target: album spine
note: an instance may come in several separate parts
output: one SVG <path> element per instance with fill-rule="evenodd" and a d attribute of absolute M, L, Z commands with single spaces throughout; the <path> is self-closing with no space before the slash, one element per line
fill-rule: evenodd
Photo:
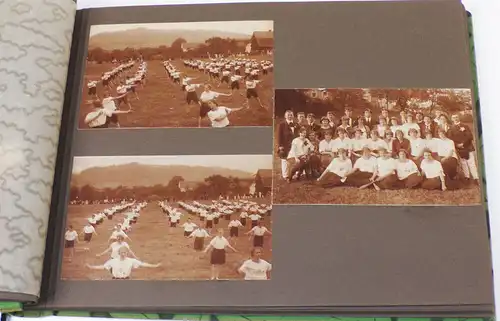
<path fill-rule="evenodd" d="M 78 104 L 80 97 L 80 86 L 85 58 L 85 52 L 87 33 L 89 21 L 89 10 L 77 10 L 75 18 L 67 77 L 61 123 L 52 194 L 48 230 L 47 235 L 42 277 L 42 282 L 38 304 L 45 302 L 53 295 L 57 283 L 60 266 L 60 250 L 61 240 L 64 228 L 67 188 L 68 187 L 72 163 L 72 154 L 71 147 L 76 124 L 76 120 L 78 113 Z"/>

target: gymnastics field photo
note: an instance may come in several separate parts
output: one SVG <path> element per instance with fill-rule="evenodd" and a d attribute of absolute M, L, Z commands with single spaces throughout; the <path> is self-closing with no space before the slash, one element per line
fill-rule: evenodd
<path fill-rule="evenodd" d="M 79 112 L 79 129 L 120 128 L 156 128 L 201 127 L 218 128 L 230 126 L 243 127 L 272 126 L 274 97 L 274 40 L 273 21 L 215 21 L 209 22 L 129 24 L 111 25 L 92 25 L 90 29 L 87 54 L 82 85 L 82 96 Z"/>
<path fill-rule="evenodd" d="M 482 202 L 478 164 L 476 125 L 470 89 L 377 89 L 348 88 L 342 89 L 314 88 L 310 89 L 280 89 L 276 91 L 274 143 L 273 204 L 335 204 L 358 205 L 478 205 Z"/>
<path fill-rule="evenodd" d="M 185 156 L 150 156 L 74 157 L 64 240 L 61 279 L 68 280 L 269 280 L 272 268 L 272 210 L 271 205 L 272 155 L 189 155 Z"/>

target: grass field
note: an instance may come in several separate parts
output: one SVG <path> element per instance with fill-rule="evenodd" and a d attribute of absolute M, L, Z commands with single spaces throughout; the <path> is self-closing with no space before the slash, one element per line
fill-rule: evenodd
<path fill-rule="evenodd" d="M 173 83 L 165 72 L 162 61 L 148 61 L 148 71 L 144 88 L 136 87 L 140 99 L 138 100 L 129 95 L 133 113 L 119 115 L 120 127 L 198 127 L 199 105 L 195 104 L 188 105 L 185 101 L 186 93 L 182 91 L 180 85 Z M 262 102 L 267 109 L 261 108 L 255 100 L 251 100 L 249 109 L 237 111 L 230 115 L 229 119 L 232 126 L 272 126 L 274 86 L 274 75 L 271 73 L 260 78 L 263 82 L 259 84 L 258 91 Z M 79 113 L 79 129 L 88 129 L 84 122 L 85 116 L 94 108 L 86 103 L 90 98 L 87 91 L 87 79 L 93 80 L 98 79 L 103 72 L 111 70 L 114 66 L 110 63 L 100 64 L 87 63 L 85 70 L 85 78 L 83 84 L 82 101 Z M 214 92 L 231 93 L 226 84 L 217 89 L 218 81 L 210 81 L 208 75 L 199 72 L 185 67 L 181 59 L 173 62 L 177 69 L 183 72 L 182 76 L 197 77 L 191 83 L 212 83 Z M 247 101 L 245 97 L 235 92 L 232 97 L 220 97 L 218 101 L 220 105 L 232 108 L 240 107 Z M 103 95 L 103 88 L 100 83 L 96 89 L 99 96 Z M 210 126 L 208 118 L 201 122 L 203 127 Z M 270 56 L 262 56 L 256 60 L 270 60 Z M 113 95 L 116 95 L 115 86 L 111 85 Z M 240 93 L 245 94 L 244 86 L 241 86 Z M 128 72 L 135 73 L 136 66 Z M 128 109 L 122 103 L 121 109 Z M 197 90 L 199 96 L 202 89 Z"/>
<path fill-rule="evenodd" d="M 193 250 L 193 239 L 186 239 L 183 235 L 183 227 L 170 228 L 168 220 L 155 202 L 151 202 L 142 210 L 137 224 L 133 225 L 133 230 L 128 234 L 131 239 L 129 245 L 140 260 L 150 263 L 162 263 L 161 267 L 152 269 L 142 268 L 132 271 L 132 279 L 149 280 L 203 280 L 210 279 L 210 253 L 204 254 Z M 82 243 L 77 244 L 74 259 L 70 262 L 67 258 L 69 254 L 65 249 L 62 269 L 61 278 L 75 280 L 105 280 L 112 279 L 108 271 L 87 269 L 86 264 L 101 265 L 109 258 L 109 254 L 99 258 L 95 256 L 107 248 L 112 227 L 122 221 L 122 214 L 118 214 L 111 220 L 106 220 L 95 229 L 98 235 L 94 236 L 90 244 Z M 240 236 L 232 245 L 238 250 L 237 254 L 228 249 L 226 263 L 220 270 L 220 279 L 243 279 L 236 271 L 243 261 L 249 258 L 249 253 L 252 243 L 248 236 L 241 235 L 249 230 L 249 223 L 246 227 L 240 228 Z M 68 224 L 72 224 L 79 233 L 91 214 L 110 206 L 108 205 L 70 205 L 68 209 Z M 272 252 L 271 248 L 272 236 L 266 236 L 265 239 L 263 259 L 272 263 Z M 225 237 L 229 239 L 228 221 L 222 219 L 217 226 L 225 229 Z M 271 217 L 265 216 L 264 225 L 270 229 L 272 224 Z M 178 226 L 185 222 L 189 214 L 181 210 L 184 214 Z M 260 199 L 255 202 L 269 204 L 270 199 Z M 199 220 L 193 217 L 193 222 L 204 227 Z M 211 238 L 207 238 L 205 244 L 206 246 Z M 215 229 L 211 235 L 215 235 Z M 87 246 L 90 250 L 84 250 Z"/>
<path fill-rule="evenodd" d="M 351 187 L 343 187 L 325 188 L 315 185 L 310 181 L 304 180 L 287 183 L 281 176 L 281 163 L 279 158 L 275 157 L 274 160 L 273 183 L 273 203 L 278 204 L 337 204 L 360 205 L 470 205 L 479 204 L 482 200 L 479 186 L 474 185 L 462 188 L 458 190 L 442 192 L 443 191 L 429 191 L 421 189 L 407 190 L 382 190 L 378 192 L 372 188 L 361 190 Z"/>

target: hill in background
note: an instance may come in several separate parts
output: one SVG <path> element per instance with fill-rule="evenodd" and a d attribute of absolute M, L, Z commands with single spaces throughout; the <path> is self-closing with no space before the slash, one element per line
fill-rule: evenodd
<path fill-rule="evenodd" d="M 217 175 L 237 177 L 241 179 L 251 179 L 254 173 L 218 167 L 187 166 L 181 165 L 147 165 L 135 163 L 104 167 L 95 167 L 87 169 L 77 174 L 73 174 L 71 184 L 73 186 L 81 187 L 85 185 L 90 185 L 99 188 L 114 188 L 120 186 L 153 186 L 158 184 L 165 185 L 175 176 L 180 176 L 184 178 L 186 182 L 203 182 L 205 178 L 213 175 Z"/>
<path fill-rule="evenodd" d="M 206 40 L 213 37 L 230 38 L 240 40 L 250 40 L 251 36 L 237 33 L 213 30 L 158 30 L 142 28 L 138 28 L 124 31 L 110 32 L 99 33 L 89 38 L 89 49 L 91 49 L 99 47 L 106 50 L 133 48 L 144 48 L 148 47 L 155 48 L 161 46 L 170 46 L 176 39 L 181 38 L 185 39 L 189 43 L 200 44 L 205 43 Z"/>

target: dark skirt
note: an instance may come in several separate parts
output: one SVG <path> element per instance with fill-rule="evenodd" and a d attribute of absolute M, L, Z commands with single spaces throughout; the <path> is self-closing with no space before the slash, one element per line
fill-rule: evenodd
<path fill-rule="evenodd" d="M 211 220 L 207 220 L 206 223 L 206 228 L 212 228 L 213 226 L 213 221 Z"/>
<path fill-rule="evenodd" d="M 200 221 L 205 221 L 205 217 L 201 216 L 200 219 Z"/>
<path fill-rule="evenodd" d="M 88 89 L 88 95 L 95 95 L 96 93 L 96 87 L 92 87 Z"/>
<path fill-rule="evenodd" d="M 246 218 L 240 218 L 240 221 L 243 226 L 246 226 Z"/>
<path fill-rule="evenodd" d="M 252 88 L 248 88 L 247 91 L 246 96 L 248 99 L 253 98 L 257 98 L 259 97 L 257 92 L 256 89 Z"/>
<path fill-rule="evenodd" d="M 348 176 L 346 183 L 347 185 L 355 187 L 360 187 L 362 186 L 370 183 L 370 179 L 373 175 L 373 173 L 357 171 L 356 172 Z"/>
<path fill-rule="evenodd" d="M 253 219 L 251 222 L 251 226 L 252 228 L 258 225 L 258 221 L 256 220 L 254 221 Z"/>
<path fill-rule="evenodd" d="M 254 236 L 253 242 L 253 246 L 256 247 L 263 247 L 264 241 L 264 236 Z"/>
<path fill-rule="evenodd" d="M 226 214 L 225 217 L 226 221 L 230 221 L 231 219 L 231 215 L 230 214 Z"/>
<path fill-rule="evenodd" d="M 72 241 L 65 240 L 65 248 L 74 248 L 75 242 L 74 240 Z"/>
<path fill-rule="evenodd" d="M 107 218 L 108 220 L 112 220 L 113 216 L 114 215 L 108 215 Z"/>
<path fill-rule="evenodd" d="M 230 236 L 233 237 L 238 237 L 239 235 L 239 231 L 238 227 L 231 227 L 230 230 Z"/>
<path fill-rule="evenodd" d="M 198 251 L 199 251 L 203 250 L 204 244 L 204 238 L 202 237 L 196 237 L 194 241 L 194 249 Z"/>
<path fill-rule="evenodd" d="M 184 231 L 184 236 L 186 237 L 190 236 L 192 232 L 186 231 Z"/>
<path fill-rule="evenodd" d="M 210 264 L 215 265 L 221 265 L 225 264 L 226 260 L 226 253 L 224 249 L 213 249 L 211 253 Z"/>
<path fill-rule="evenodd" d="M 85 233 L 84 236 L 84 241 L 89 242 L 91 241 L 92 237 L 92 233 Z"/>
<path fill-rule="evenodd" d="M 198 102 L 199 100 L 197 93 L 193 91 L 194 92 L 187 92 L 186 97 L 186 101 L 189 105 L 192 102 Z"/>
<path fill-rule="evenodd" d="M 170 227 L 176 227 L 177 226 L 177 222 L 170 222 Z"/>
<path fill-rule="evenodd" d="M 232 90 L 237 89 L 239 90 L 240 89 L 240 85 L 238 81 L 235 81 L 231 83 L 231 88 Z"/>
<path fill-rule="evenodd" d="M 217 217 L 215 218 L 214 219 L 214 223 L 216 226 L 219 222 L 219 218 Z"/>
<path fill-rule="evenodd" d="M 199 116 L 202 118 L 206 117 L 208 113 L 211 109 L 210 108 L 206 102 L 202 102 L 200 107 L 200 111 Z"/>
<path fill-rule="evenodd" d="M 229 83 L 229 77 L 227 76 L 223 76 L 221 80 L 221 83 L 225 83 L 223 82 L 228 83 Z"/>

